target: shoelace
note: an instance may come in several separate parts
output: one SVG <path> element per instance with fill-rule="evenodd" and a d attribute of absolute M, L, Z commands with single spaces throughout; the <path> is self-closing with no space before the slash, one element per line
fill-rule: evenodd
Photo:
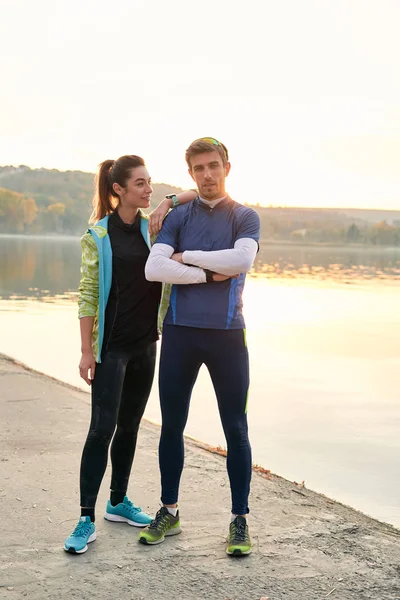
<path fill-rule="evenodd" d="M 232 522 L 231 527 L 233 530 L 233 535 L 235 540 L 242 541 L 246 541 L 247 538 L 246 533 L 246 523 L 241 520 L 235 519 L 236 520 Z"/>
<path fill-rule="evenodd" d="M 86 522 L 80 521 L 71 535 L 75 537 L 85 536 L 89 534 L 90 530 L 90 525 Z"/>
<path fill-rule="evenodd" d="M 125 503 L 126 506 L 128 506 L 129 510 L 135 514 L 136 514 L 139 512 L 141 512 L 141 508 L 136 506 L 129 500 L 128 499 Z"/>
<path fill-rule="evenodd" d="M 168 512 L 162 508 L 157 513 L 155 517 L 149 526 L 149 529 L 159 529 L 160 527 L 165 528 L 167 527 L 168 522 L 167 518 Z"/>

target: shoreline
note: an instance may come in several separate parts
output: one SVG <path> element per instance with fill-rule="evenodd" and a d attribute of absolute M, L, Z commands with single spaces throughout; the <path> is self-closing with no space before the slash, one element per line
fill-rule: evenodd
<path fill-rule="evenodd" d="M 225 540 L 229 523 L 230 493 L 224 458 L 196 441 L 185 438 L 186 455 L 180 495 L 182 534 L 152 548 L 137 543 L 137 528 L 106 522 L 100 517 L 108 495 L 109 467 L 99 495 L 97 521 L 97 540 L 84 555 L 73 556 L 63 552 L 62 543 L 76 522 L 79 504 L 78 481 L 80 456 L 89 418 L 88 393 L 22 366 L 17 361 L 0 356 L 0 373 L 2 384 L 1 406 L 3 421 L 0 449 L 3 478 L 0 495 L 4 498 L 0 580 L 0 590 L 33 600 L 110 599 L 116 596 L 137 600 L 177 599 L 186 600 L 285 600 L 320 600 L 328 596 L 334 600 L 400 600 L 400 531 L 321 495 L 276 476 L 269 478 L 253 475 L 250 501 L 249 526 L 253 541 L 253 553 L 245 558 L 226 557 Z M 158 507 L 159 477 L 157 452 L 159 427 L 143 421 L 128 495 L 152 515 Z"/>
<path fill-rule="evenodd" d="M 308 491 L 324 499 L 329 503 L 337 505 L 355 512 L 379 524 L 392 528 L 400 534 L 400 528 L 385 521 L 376 518 L 352 506 L 331 498 L 325 494 L 316 490 L 306 487 L 305 483 L 292 481 L 256 463 L 252 463 L 252 471 L 259 476 L 270 481 L 278 479 L 288 485 L 294 486 L 293 492 L 305 495 L 301 490 Z M 3 361 L 8 362 L 22 369 L 45 379 L 48 379 L 56 384 L 83 395 L 90 397 L 90 392 L 35 369 L 16 359 L 0 352 L 0 363 Z M 202 450 L 211 454 L 226 458 L 227 454 L 226 448 L 219 446 L 214 446 L 195 437 L 188 434 L 184 433 L 184 438 L 194 446 Z M 150 426 L 160 430 L 161 424 L 149 418 L 143 417 L 141 421 Z"/>

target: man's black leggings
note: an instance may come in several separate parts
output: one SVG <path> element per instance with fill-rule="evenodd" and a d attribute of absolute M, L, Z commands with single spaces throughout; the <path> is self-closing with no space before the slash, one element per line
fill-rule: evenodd
<path fill-rule="evenodd" d="M 136 446 L 138 429 L 151 389 L 154 376 L 156 353 L 156 343 L 152 343 L 146 348 L 135 354 L 115 351 L 106 351 L 100 363 L 96 365 L 95 375 L 92 385 L 92 416 L 89 431 L 82 455 L 80 478 L 81 507 L 94 508 L 101 482 L 107 466 L 108 450 L 111 441 L 111 459 L 112 467 L 111 490 L 126 495 L 128 483 Z"/>
<path fill-rule="evenodd" d="M 175 504 L 178 499 L 179 484 L 184 462 L 184 447 L 183 434 L 188 415 L 191 394 L 201 365 L 205 364 L 209 371 L 217 397 L 219 411 L 227 443 L 227 468 L 230 481 L 233 513 L 242 515 L 249 513 L 248 502 L 252 469 L 251 450 L 248 436 L 247 415 L 247 398 L 249 383 L 249 364 L 244 330 L 226 330 L 206 329 L 169 325 L 164 325 L 162 339 L 159 380 L 160 398 L 162 417 L 162 428 L 159 451 L 162 491 L 161 501 L 165 504 Z"/>

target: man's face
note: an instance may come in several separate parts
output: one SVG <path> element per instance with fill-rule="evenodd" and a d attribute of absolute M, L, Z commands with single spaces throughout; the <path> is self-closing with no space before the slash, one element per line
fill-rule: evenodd
<path fill-rule="evenodd" d="M 229 161 L 224 167 L 222 159 L 217 151 L 201 153 L 190 158 L 191 167 L 189 173 L 197 185 L 201 197 L 206 200 L 211 201 L 218 199 L 225 196 L 225 179 L 230 170 L 230 165 Z"/>

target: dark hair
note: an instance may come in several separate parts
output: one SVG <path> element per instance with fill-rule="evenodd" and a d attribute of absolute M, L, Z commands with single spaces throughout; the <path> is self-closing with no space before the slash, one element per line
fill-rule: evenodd
<path fill-rule="evenodd" d="M 214 138 L 200 138 L 191 143 L 186 151 L 185 156 L 186 161 L 188 165 L 189 169 L 191 169 L 191 164 L 190 159 L 194 156 L 206 152 L 210 152 L 217 151 L 221 157 L 224 166 L 226 166 L 229 159 L 228 152 L 226 146 Z"/>
<path fill-rule="evenodd" d="M 95 180 L 95 194 L 93 200 L 93 211 L 90 220 L 91 223 L 96 222 L 114 211 L 118 205 L 119 197 L 113 188 L 113 184 L 118 183 L 123 189 L 126 185 L 126 181 L 130 178 L 132 169 L 141 166 L 145 167 L 145 162 L 141 157 L 134 155 L 126 155 L 119 158 L 115 161 L 111 160 L 106 160 L 99 165 L 99 170 Z"/>

